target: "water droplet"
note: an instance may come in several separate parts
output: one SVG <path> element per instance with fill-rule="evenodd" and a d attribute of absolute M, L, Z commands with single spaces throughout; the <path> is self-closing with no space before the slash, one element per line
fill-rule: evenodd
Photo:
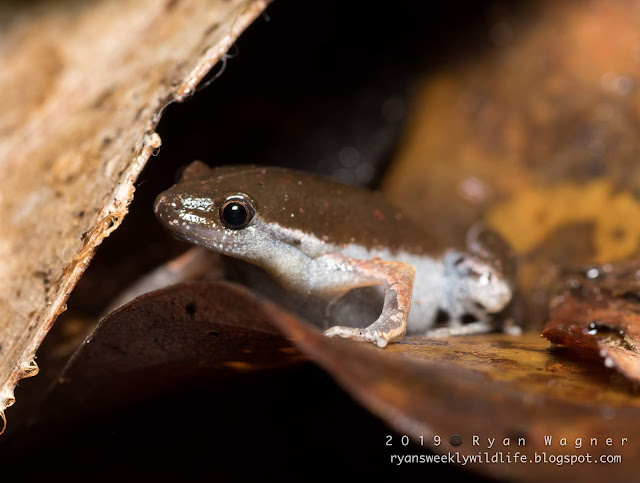
<path fill-rule="evenodd" d="M 586 274 L 587 278 L 591 279 L 595 279 L 599 277 L 600 273 L 598 269 L 594 267 L 588 270 L 587 270 Z"/>

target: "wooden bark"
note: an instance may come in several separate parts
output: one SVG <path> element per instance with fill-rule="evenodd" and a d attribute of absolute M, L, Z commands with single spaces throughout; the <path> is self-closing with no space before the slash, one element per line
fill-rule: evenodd
<path fill-rule="evenodd" d="M 134 192 L 134 183 L 143 166 L 162 142 L 154 130 L 164 108 L 173 101 L 180 101 L 193 94 L 197 84 L 224 55 L 243 30 L 266 8 L 267 0 L 195 1 L 126 1 L 104 0 L 90 3 L 65 2 L 27 3 L 11 2 L 0 7 L 0 188 L 0 393 L 0 415 L 15 402 L 13 391 L 20 378 L 36 375 L 35 353 L 57 316 L 66 309 L 65 302 L 102 240 L 120 225 Z"/>

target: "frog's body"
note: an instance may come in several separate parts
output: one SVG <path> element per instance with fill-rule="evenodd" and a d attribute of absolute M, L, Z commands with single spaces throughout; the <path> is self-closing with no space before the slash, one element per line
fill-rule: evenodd
<path fill-rule="evenodd" d="M 494 258 L 491 250 L 503 242 L 486 231 L 475 233 L 471 242 L 473 253 L 448 250 L 442 257 L 427 253 L 423 246 L 428 236 L 376 193 L 340 184 L 329 179 L 287 169 L 250 166 L 233 166 L 210 169 L 201 163 L 196 162 L 188 167 L 179 183 L 159 196 L 155 206 L 156 215 L 177 237 L 262 267 L 283 287 L 297 292 L 324 296 L 335 300 L 356 287 L 384 285 L 386 295 L 382 313 L 375 323 L 364 329 L 333 327 L 326 334 L 374 342 L 380 346 L 403 337 L 406 329 L 413 334 L 424 334 L 433 329 L 438 318 L 445 322 L 447 333 L 463 333 L 491 330 L 489 313 L 500 312 L 512 297 L 511 280 L 504 275 L 507 268 L 502 258 Z M 475 321 L 471 324 L 464 324 L 471 318 Z M 489 240 L 489 252 L 484 239 Z"/>

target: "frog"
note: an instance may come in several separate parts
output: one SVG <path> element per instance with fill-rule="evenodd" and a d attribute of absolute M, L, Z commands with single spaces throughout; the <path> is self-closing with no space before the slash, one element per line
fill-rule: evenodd
<path fill-rule="evenodd" d="M 184 171 L 176 184 L 158 195 L 154 204 L 155 216 L 168 231 L 181 240 L 260 267 L 285 290 L 300 295 L 319 296 L 331 302 L 360 287 L 380 287 L 383 292 L 382 309 L 377 319 L 362 327 L 336 325 L 325 330 L 326 336 L 372 343 L 381 348 L 403 339 L 406 334 L 432 337 L 481 333 L 495 330 L 495 317 L 509 305 L 514 293 L 514 258 L 506 241 L 482 223 L 477 223 L 468 230 L 465 250 L 450 248 L 436 254 L 427 249 L 429 237 L 424 228 L 413 222 L 378 192 L 339 183 L 331 178 L 286 168 L 251 165 L 235 165 L 211 167 L 200 161 L 193 161 Z"/>

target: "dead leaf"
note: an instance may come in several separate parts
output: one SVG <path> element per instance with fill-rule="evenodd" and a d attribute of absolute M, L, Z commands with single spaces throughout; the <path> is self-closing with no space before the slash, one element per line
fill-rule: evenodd
<path fill-rule="evenodd" d="M 327 338 L 302 324 L 292 316 L 276 312 L 272 306 L 266 306 L 272 314 L 271 320 L 289 337 L 300 350 L 323 367 L 360 402 L 392 426 L 401 435 L 408 435 L 415 443 L 445 455 L 454 454 L 452 462 L 460 464 L 463 458 L 487 458 L 475 463 L 468 461 L 464 467 L 494 477 L 522 481 L 556 480 L 567 477 L 588 481 L 621 481 L 634 475 L 635 442 L 640 438 L 640 430 L 635 422 L 640 415 L 640 403 L 633 388 L 621 381 L 614 384 L 602 366 L 590 365 L 548 351 L 547 343 L 536 334 L 518 337 L 492 335 L 454 338 L 443 341 L 411 337 L 382 351 L 365 345 Z M 611 454 L 621 456 L 624 464 L 597 465 L 575 463 L 586 458 L 586 452 L 594 459 Z M 516 453 L 525 458 L 524 462 L 506 462 L 507 454 L 514 458 Z M 556 462 L 530 464 L 544 455 Z M 462 437 L 462 444 L 454 445 L 449 440 L 454 434 Z M 553 459 L 558 455 L 568 458 L 563 466 Z M 607 437 L 616 442 L 609 446 L 605 443 Z"/>
<path fill-rule="evenodd" d="M 638 274 L 640 265 L 629 262 L 625 263 L 586 267 L 582 272 L 568 277 L 566 284 L 568 288 L 555 299 L 555 305 L 542 335 L 554 343 L 574 348 L 590 351 L 602 358 L 606 367 L 616 369 L 633 381 L 640 382 L 640 354 L 637 349 L 640 345 L 640 306 L 638 296 L 640 284 Z"/>
<path fill-rule="evenodd" d="M 262 308 L 263 302 L 240 287 L 222 283 L 193 282 L 180 284 L 145 294 L 107 315 L 69 361 L 35 414 L 39 424 L 35 431 L 40 437 L 44 431 L 57 428 L 167 393 L 171 389 L 184 387 L 194 380 L 207 381 L 212 385 L 217 378 L 232 377 L 234 373 L 280 368 L 298 363 L 306 359 L 278 334 L 269 319 L 269 313 Z"/>
<path fill-rule="evenodd" d="M 178 285 L 141 296 L 107 316 L 90 339 L 79 349 L 38 413 L 40 420 L 36 433 L 41 435 L 45 427 L 54 433 L 59 424 L 75 421 L 178 388 L 198 378 L 214 385 L 216 380 L 239 372 L 262 370 L 296 364 L 308 357 L 327 370 L 346 391 L 400 434 L 409 436 L 415 444 L 413 451 L 420 452 L 420 447 L 457 458 L 471 457 L 502 458 L 519 453 L 527 462 L 506 464 L 468 463 L 465 467 L 492 477 L 530 481 L 568 476 L 586 481 L 619 480 L 633 477 L 636 446 L 640 433 L 635 421 L 640 414 L 640 401 L 634 388 L 623 378 L 616 378 L 600 364 L 576 359 L 561 351 L 548 351 L 548 342 L 533 333 L 520 337 L 489 335 L 438 340 L 413 337 L 382 350 L 369 345 L 328 338 L 290 313 L 236 285 L 224 283 L 191 283 Z M 565 455 L 568 459 L 620 455 L 624 464 L 530 464 L 544 453 L 548 456 Z M 396 454 L 402 442 L 394 440 L 386 455 Z M 456 446 L 449 441 L 452 435 L 460 435 L 462 442 Z M 290 342 L 271 333 L 275 326 Z"/>

